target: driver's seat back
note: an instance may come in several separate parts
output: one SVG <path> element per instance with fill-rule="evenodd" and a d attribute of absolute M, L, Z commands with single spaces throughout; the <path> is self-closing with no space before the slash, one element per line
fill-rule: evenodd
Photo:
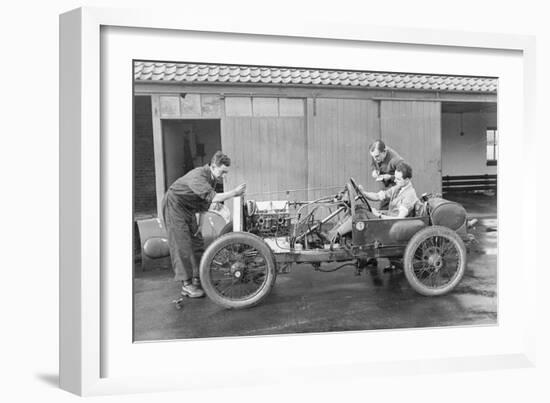
<path fill-rule="evenodd" d="M 410 215 L 409 213 L 409 217 L 420 217 L 427 216 L 428 214 L 428 203 L 419 199 L 416 202 L 413 209 L 412 209 Z"/>

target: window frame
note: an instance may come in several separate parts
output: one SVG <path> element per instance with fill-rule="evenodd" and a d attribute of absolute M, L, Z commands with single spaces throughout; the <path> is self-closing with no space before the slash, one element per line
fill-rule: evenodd
<path fill-rule="evenodd" d="M 492 153 L 493 159 L 489 159 L 487 153 L 486 156 L 486 165 L 489 166 L 496 166 L 498 163 L 498 152 L 497 154 L 498 146 L 498 128 L 496 127 L 487 127 L 485 131 L 486 147 L 486 152 L 489 145 L 488 142 L 488 135 L 491 130 L 493 133 L 493 148 Z"/>

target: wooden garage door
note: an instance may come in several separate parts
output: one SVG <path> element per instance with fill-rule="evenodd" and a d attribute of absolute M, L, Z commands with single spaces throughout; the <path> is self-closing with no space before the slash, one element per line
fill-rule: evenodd
<path fill-rule="evenodd" d="M 230 189 L 243 182 L 247 182 L 247 199 L 258 200 L 286 200 L 285 190 L 305 189 L 307 185 L 307 153 L 305 127 L 305 117 L 225 117 L 222 129 L 222 149 L 232 158 L 232 167 L 226 181 L 226 188 Z M 292 192 L 291 199 L 307 199 L 306 191 Z"/>
<path fill-rule="evenodd" d="M 373 189 L 374 183 L 370 174 L 370 159 L 368 147 L 374 140 L 379 138 L 378 106 L 376 102 L 368 100 L 320 98 L 308 101 L 308 147 L 309 165 L 308 169 L 309 187 L 313 189 L 335 187 L 336 192 L 342 186 L 352 177 L 358 182 L 369 189 Z M 329 190 L 316 190 L 309 193 L 311 199 L 323 196 L 330 192 Z"/>
<path fill-rule="evenodd" d="M 411 101 L 381 101 L 381 138 L 388 145 L 396 150 L 413 168 L 413 182 L 418 195 L 427 192 L 441 192 L 441 102 Z"/>

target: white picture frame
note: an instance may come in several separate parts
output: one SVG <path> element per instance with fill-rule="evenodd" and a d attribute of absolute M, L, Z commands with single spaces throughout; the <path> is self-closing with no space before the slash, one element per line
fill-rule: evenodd
<path fill-rule="evenodd" d="M 178 60 L 182 54 L 175 51 L 170 58 L 168 49 L 180 40 L 179 33 L 200 44 L 193 47 L 196 59 L 209 51 L 202 38 L 216 42 L 223 36 L 261 47 L 287 41 L 306 47 L 318 42 L 325 47 L 354 49 L 373 45 L 374 51 L 417 52 L 444 52 L 451 60 L 465 52 L 475 53 L 490 66 L 490 58 L 503 57 L 511 63 L 510 71 L 503 74 L 499 89 L 499 110 L 517 110 L 513 117 L 499 115 L 499 133 L 515 133 L 511 140 L 502 140 L 500 155 L 504 162 L 512 154 L 514 143 L 520 144 L 521 158 L 528 159 L 526 148 L 534 144 L 535 43 L 531 36 L 437 31 L 306 21 L 295 25 L 226 19 L 198 19 L 148 10 L 115 10 L 96 8 L 82 8 L 63 14 L 60 19 L 60 300 L 60 384 L 62 388 L 80 395 L 146 392 L 235 385 L 247 386 L 300 379 L 345 379 L 349 377 L 389 374 L 529 367 L 534 365 L 535 313 L 535 284 L 527 279 L 536 277 L 536 247 L 527 242 L 536 232 L 535 222 L 529 220 L 525 209 L 521 209 L 513 222 L 504 213 L 515 207 L 507 200 L 517 183 L 521 183 L 524 189 L 536 189 L 534 176 L 523 178 L 508 163 L 499 168 L 499 228 L 506 228 L 499 235 L 499 246 L 505 254 L 515 241 L 505 234 L 516 231 L 522 240 L 514 245 L 515 253 L 524 256 L 521 278 L 514 280 L 500 269 L 507 257 L 499 254 L 499 326 L 481 328 L 421 329 L 408 331 L 356 332 L 334 335 L 281 336 L 188 341 L 134 345 L 128 337 L 127 314 L 132 302 L 124 298 L 114 302 L 110 295 L 119 283 L 109 281 L 112 272 L 104 270 L 115 262 L 124 267 L 120 279 L 132 272 L 125 268 L 124 246 L 119 249 L 109 240 L 129 238 L 131 208 L 122 215 L 105 212 L 123 212 L 131 182 L 122 157 L 120 169 L 111 164 L 112 153 L 126 144 L 131 116 L 124 101 L 115 115 L 108 107 L 116 100 L 131 96 L 131 76 L 121 83 L 117 74 L 132 68 L 126 62 L 132 58 L 159 60 Z M 167 357 L 171 355 L 179 362 L 182 350 L 192 344 L 195 357 L 247 345 L 251 349 L 267 349 L 270 353 L 264 363 L 258 361 L 229 374 L 207 365 L 192 370 L 181 366 L 177 373 Z M 354 349 L 363 344 L 402 345 L 405 339 L 420 346 L 417 354 L 398 348 L 385 356 Z M 449 351 L 441 346 L 430 354 L 422 353 L 422 342 L 443 337 L 464 340 L 465 348 Z M 148 54 L 145 50 L 128 58 L 128 53 L 110 53 L 139 33 L 142 49 L 152 49 L 152 44 L 163 44 Z M 111 369 L 108 362 L 127 361 L 129 367 L 139 354 L 145 368 L 133 372 L 126 368 Z M 339 356 L 318 355 L 318 348 L 342 345 L 343 340 L 345 344 Z M 490 75 L 493 67 L 486 68 L 479 66 L 462 66 L 462 71 Z M 443 60 L 433 59 L 434 71 L 441 74 L 452 70 Z M 524 298 L 512 302 L 513 280 L 521 288 Z M 269 64 L 269 55 L 251 52 L 258 64 Z M 237 49 L 232 60 L 223 59 L 228 63 L 238 60 L 249 63 Z M 116 197 L 122 204 L 113 207 L 115 192 L 125 193 L 124 197 Z M 122 139 L 112 142 L 113 129 L 118 129 Z M 370 68 L 382 71 L 383 62 L 376 61 Z M 104 93 L 119 91 L 105 102 Z M 246 381 L 239 375 L 243 370 L 251 374 Z M 503 97 L 507 94 L 514 94 L 514 102 Z M 105 72 L 112 64 L 117 73 Z M 120 332 L 114 329 L 117 323 L 123 328 Z"/>

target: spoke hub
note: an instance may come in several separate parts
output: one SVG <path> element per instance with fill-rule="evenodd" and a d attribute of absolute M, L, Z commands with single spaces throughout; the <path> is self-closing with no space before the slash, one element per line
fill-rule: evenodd
<path fill-rule="evenodd" d="M 443 267 L 443 258 L 438 248 L 436 247 L 431 247 L 424 251 L 423 257 L 423 261 L 424 261 L 432 268 L 437 272 L 438 271 Z"/>
<path fill-rule="evenodd" d="M 243 275 L 246 267 L 244 263 L 242 262 L 236 262 L 233 264 L 232 265 L 230 270 L 232 275 L 237 279 L 243 278 L 242 277 Z"/>
<path fill-rule="evenodd" d="M 428 259 L 428 263 L 437 271 L 439 271 L 443 265 L 443 260 L 441 256 L 442 255 L 436 254 L 431 254 Z"/>

